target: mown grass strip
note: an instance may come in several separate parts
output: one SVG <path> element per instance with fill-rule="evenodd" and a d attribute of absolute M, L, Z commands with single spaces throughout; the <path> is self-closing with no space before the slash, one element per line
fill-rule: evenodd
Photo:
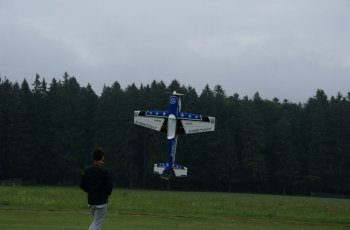
<path fill-rule="evenodd" d="M 127 230 L 130 229 L 152 229 L 173 230 L 184 229 L 188 230 L 207 229 L 217 229 L 226 230 L 230 229 L 253 230 L 276 230 L 280 229 L 289 230 L 344 230 L 349 228 L 341 225 L 328 225 L 311 223 L 300 223 L 296 222 L 290 223 L 274 221 L 270 221 L 246 219 L 224 219 L 215 217 L 211 218 L 188 217 L 184 217 L 165 215 L 142 214 L 109 212 L 105 221 L 104 229 L 114 230 L 121 229 Z M 25 210 L 6 210 L 0 211 L 0 229 L 12 230 L 27 229 L 33 229 L 37 230 L 44 229 L 86 229 L 91 220 L 91 216 L 87 210 L 83 211 L 79 210 L 75 211 L 69 210 L 51 211 L 39 210 Z"/>
<path fill-rule="evenodd" d="M 194 192 L 158 191 L 116 189 L 111 196 L 109 206 L 109 212 L 112 213 L 128 215 L 151 215 L 160 217 L 165 216 L 171 218 L 201 218 L 208 219 L 212 218 L 232 220 L 254 220 L 271 221 L 287 223 L 302 223 L 350 226 L 350 200 L 346 199 L 333 199 L 305 197 L 263 195 L 224 193 Z M 86 194 L 76 187 L 8 187 L 0 186 L 0 209 L 21 209 L 48 210 L 86 210 Z"/>

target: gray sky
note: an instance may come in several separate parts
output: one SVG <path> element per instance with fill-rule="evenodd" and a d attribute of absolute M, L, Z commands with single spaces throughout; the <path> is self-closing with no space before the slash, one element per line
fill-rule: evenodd
<path fill-rule="evenodd" d="M 199 94 L 207 83 L 212 88 L 219 83 L 229 96 L 235 93 L 250 97 L 258 91 L 263 98 L 271 99 L 275 97 L 296 102 L 304 102 L 315 94 L 316 88 L 324 89 L 328 96 L 336 95 L 338 91 L 346 95 L 350 90 L 350 1 L 346 0 L 176 0 L 102 0 L 96 1 L 76 0 L 0 0 L 0 76 L 20 82 L 25 78 L 32 84 L 37 72 L 49 82 L 54 77 L 59 80 L 65 71 L 77 78 L 81 86 L 91 84 L 96 93 L 100 93 L 104 84 L 110 86 L 117 80 L 123 88 L 132 83 L 141 84 L 149 84 L 154 80 L 163 81 L 168 85 L 174 79 L 185 85 L 194 87 Z"/>

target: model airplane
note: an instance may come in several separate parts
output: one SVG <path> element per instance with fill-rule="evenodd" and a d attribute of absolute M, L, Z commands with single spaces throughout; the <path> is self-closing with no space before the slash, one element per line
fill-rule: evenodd
<path fill-rule="evenodd" d="M 139 125 L 154 130 L 167 133 L 167 137 L 168 147 L 167 151 L 168 155 L 168 161 L 165 163 L 154 164 L 154 173 L 159 174 L 165 179 L 169 179 L 173 173 L 177 177 L 183 177 L 187 176 L 187 168 L 175 163 L 177 140 L 179 134 L 188 134 L 205 132 L 214 131 L 215 127 L 215 118 L 207 116 L 196 114 L 181 112 L 181 101 L 179 96 L 184 95 L 174 91 L 169 98 L 168 110 L 162 111 L 158 110 L 136 111 L 134 113 L 134 124 Z"/>

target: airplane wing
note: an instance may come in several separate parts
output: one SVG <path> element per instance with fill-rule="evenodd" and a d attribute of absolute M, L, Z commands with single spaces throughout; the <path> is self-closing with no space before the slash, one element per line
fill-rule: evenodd
<path fill-rule="evenodd" d="M 214 131 L 215 129 L 215 117 L 211 117 L 197 114 L 187 113 L 180 112 L 178 118 L 180 121 L 180 130 L 183 130 L 184 133 L 187 134 L 197 133 Z"/>
<path fill-rule="evenodd" d="M 178 127 L 177 134 L 188 134 L 206 132 L 215 131 L 215 117 L 212 117 L 196 114 L 181 112 L 178 115 Z M 167 120 L 169 115 L 169 111 L 150 110 L 145 111 L 134 111 L 134 124 L 138 125 L 154 130 L 162 132 L 167 132 Z"/>
<path fill-rule="evenodd" d="M 165 121 L 169 115 L 167 111 L 162 111 L 149 110 L 145 111 L 134 111 L 134 124 L 142 126 L 153 130 L 165 132 L 166 130 L 166 123 Z"/>

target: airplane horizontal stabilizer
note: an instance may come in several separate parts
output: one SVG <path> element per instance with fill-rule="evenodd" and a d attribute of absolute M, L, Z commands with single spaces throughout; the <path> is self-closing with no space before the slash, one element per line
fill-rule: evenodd
<path fill-rule="evenodd" d="M 154 164 L 154 173 L 157 174 L 161 174 L 159 175 L 163 174 L 163 172 L 165 169 L 167 165 L 166 163 L 160 163 L 158 164 Z"/>
<path fill-rule="evenodd" d="M 161 175 L 161 177 L 165 179 L 169 179 L 172 173 L 177 177 L 186 177 L 187 175 L 187 167 L 182 166 L 178 164 L 173 164 L 175 165 L 171 168 L 168 163 L 160 163 L 158 164 L 154 164 L 154 173 L 157 174 Z"/>
<path fill-rule="evenodd" d="M 177 164 L 175 164 L 173 168 L 173 171 L 176 177 L 187 177 L 187 167 L 182 166 Z"/>

